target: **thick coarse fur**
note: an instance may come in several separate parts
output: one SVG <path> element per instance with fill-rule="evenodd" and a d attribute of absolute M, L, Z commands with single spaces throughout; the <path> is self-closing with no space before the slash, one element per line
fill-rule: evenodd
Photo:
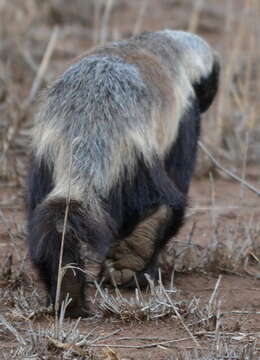
<path fill-rule="evenodd" d="M 170 207 L 164 205 L 162 212 L 162 207 L 155 211 L 143 221 L 139 223 L 132 233 L 122 241 L 112 247 L 100 275 L 113 284 L 131 288 L 136 286 L 136 282 L 135 277 L 137 277 L 139 284 L 142 285 L 146 283 L 145 273 L 155 278 L 158 274 L 156 266 L 157 260 L 161 250 L 170 238 L 177 234 L 183 220 L 183 212 L 180 213 L 180 223 Z M 192 174 L 194 169 L 197 152 L 197 143 L 200 132 L 200 113 L 197 99 L 193 99 L 190 106 L 183 115 L 180 123 L 178 135 L 172 147 L 165 158 L 165 168 L 170 178 L 182 194 L 187 194 Z M 140 250 L 141 245 L 143 249 L 142 253 Z M 140 270 L 141 263 L 143 268 Z M 126 254 L 128 258 L 125 260 Z M 128 224 L 131 223 L 128 219 Z"/>
<path fill-rule="evenodd" d="M 200 113 L 206 110 L 214 99 L 217 90 L 219 66 L 218 58 L 212 49 L 199 37 L 185 32 L 166 30 L 155 32 L 147 32 L 127 40 L 115 42 L 93 50 L 78 59 L 49 89 L 36 119 L 32 134 L 32 162 L 28 180 L 28 226 L 30 254 L 44 281 L 52 302 L 55 300 L 59 255 L 68 191 L 70 199 L 64 249 L 63 266 L 71 264 L 77 269 L 73 272 L 70 268 L 65 274 L 62 284 L 61 300 L 68 294 L 73 298 L 67 313 L 72 316 L 84 315 L 84 277 L 82 271 L 84 261 L 81 257 L 80 247 L 82 242 L 88 243 L 105 258 L 110 248 L 135 234 L 141 234 L 139 223 L 144 225 L 146 233 L 151 233 L 153 248 L 139 273 L 153 269 L 159 253 L 171 237 L 177 234 L 183 222 L 186 204 L 186 197 L 195 162 L 200 125 Z M 160 209 L 166 209 L 158 219 L 156 231 L 146 223 L 155 224 L 151 217 L 161 214 Z"/>

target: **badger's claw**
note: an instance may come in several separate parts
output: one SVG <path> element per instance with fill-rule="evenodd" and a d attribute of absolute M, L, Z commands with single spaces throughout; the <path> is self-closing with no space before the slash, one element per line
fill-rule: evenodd
<path fill-rule="evenodd" d="M 134 274 L 143 271 L 147 266 L 152 256 L 154 249 L 154 245 L 151 239 L 138 238 L 135 236 L 126 239 L 110 249 L 108 256 L 103 265 L 103 278 L 108 282 L 112 283 L 113 286 L 117 285 L 121 286 L 127 283 L 134 278 Z"/>
<path fill-rule="evenodd" d="M 104 278 L 106 282 L 110 282 L 113 286 L 120 286 L 130 281 L 134 276 L 135 272 L 129 269 L 124 269 L 118 270 L 114 267 L 112 262 L 110 260 L 106 260 L 104 264 L 103 278 Z"/>

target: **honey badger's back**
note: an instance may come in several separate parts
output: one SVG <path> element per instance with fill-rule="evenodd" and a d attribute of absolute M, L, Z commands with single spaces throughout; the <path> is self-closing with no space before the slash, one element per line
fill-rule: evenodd
<path fill-rule="evenodd" d="M 79 248 L 79 240 L 89 242 L 105 255 L 114 238 L 127 236 L 141 219 L 164 204 L 169 207 L 167 222 L 164 227 L 163 238 L 158 243 L 158 248 L 162 247 L 169 237 L 177 232 L 182 222 L 185 205 L 185 198 L 181 191 L 186 192 L 194 164 L 199 126 L 199 114 L 192 82 L 207 72 L 204 68 L 200 73 L 196 65 L 193 75 L 184 70 L 190 58 L 182 64 L 184 56 L 177 40 L 164 33 L 149 33 L 133 39 L 112 44 L 95 50 L 71 66 L 52 86 L 37 118 L 33 133 L 33 157 L 29 180 L 29 245 L 32 258 L 43 277 L 52 300 L 55 298 L 61 227 L 64 217 L 67 193 L 69 186 L 71 199 L 64 253 L 64 264 L 76 263 L 79 267 L 83 266 Z M 81 272 L 76 270 L 76 279 L 69 270 L 63 281 L 62 300 L 68 291 L 73 299 L 69 309 L 72 316 L 80 314 L 83 307 L 84 280 Z M 174 223 L 170 224 L 174 215 Z"/>
<path fill-rule="evenodd" d="M 34 128 L 33 141 L 36 156 L 43 159 L 54 166 L 54 187 L 48 198 L 67 195 L 68 182 L 71 181 L 71 197 L 84 202 L 85 192 L 90 187 L 95 189 L 101 196 L 106 196 L 111 188 L 126 171 L 130 178 L 136 169 L 137 154 L 141 155 L 146 163 L 151 165 L 154 158 L 157 154 L 163 156 L 165 151 L 161 146 L 165 139 L 157 133 L 161 126 L 163 132 L 165 126 L 162 120 L 166 117 L 172 121 L 174 98 L 171 83 L 158 62 L 150 56 L 143 54 L 135 57 L 128 54 L 128 59 L 138 64 L 133 65 L 116 55 L 90 55 L 82 59 L 68 69 L 61 78 L 56 81 L 48 93 L 47 102 L 43 105 Z M 146 61 L 151 61 L 147 69 L 141 69 L 138 63 L 144 60 L 144 55 Z M 73 156 L 71 179 L 69 181 L 69 167 L 71 152 Z"/>

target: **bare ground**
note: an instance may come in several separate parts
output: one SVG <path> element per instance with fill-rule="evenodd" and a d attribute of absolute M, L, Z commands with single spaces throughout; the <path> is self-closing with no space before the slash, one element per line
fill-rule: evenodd
<path fill-rule="evenodd" d="M 173 27 L 193 30 L 204 36 L 221 52 L 224 64 L 222 84 L 218 101 L 203 122 L 203 140 L 222 164 L 244 178 L 242 164 L 246 165 L 244 173 L 247 181 L 260 189 L 259 146 L 259 67 L 253 56 L 258 54 L 251 34 L 258 36 L 260 29 L 256 18 L 259 7 L 257 2 L 223 0 L 207 2 L 199 9 L 199 1 L 117 1 L 109 16 L 107 26 L 104 14 L 112 9 L 101 8 L 95 19 L 93 2 L 76 1 L 73 7 L 58 1 L 40 3 L 32 0 L 22 5 L 6 1 L 1 9 L 0 88 L 0 143 L 2 152 L 0 174 L 0 350 L 3 359 L 72 359 L 76 358 L 116 360 L 121 359 L 175 359 L 260 359 L 260 206 L 259 197 L 212 167 L 205 154 L 200 153 L 197 173 L 190 190 L 190 203 L 185 226 L 161 257 L 163 284 L 155 287 L 153 283 L 145 293 L 108 290 L 98 290 L 91 284 L 88 296 L 95 315 L 76 324 L 75 329 L 70 328 L 75 322 L 64 320 L 58 334 L 53 331 L 54 319 L 45 308 L 45 291 L 31 266 L 27 255 L 26 244 L 24 197 L 24 181 L 27 163 L 28 131 L 35 108 L 34 103 L 25 111 L 22 106 L 26 101 L 54 25 L 59 25 L 60 36 L 42 84 L 44 86 L 50 81 L 77 55 L 95 42 L 129 36 L 135 31 Z M 254 53 L 249 52 L 251 42 Z"/>
<path fill-rule="evenodd" d="M 136 301 L 136 293 L 122 290 L 120 294 L 132 304 L 121 304 L 117 294 L 111 289 L 109 290 L 116 299 L 118 309 L 104 307 L 104 301 L 100 296 L 92 303 L 96 291 L 94 285 L 90 286 L 89 294 L 92 310 L 97 314 L 89 319 L 82 319 L 77 329 L 85 335 L 95 329 L 90 338 L 93 343 L 91 347 L 95 353 L 106 352 L 105 344 L 115 352 L 118 359 L 171 359 L 171 356 L 184 356 L 185 351 L 192 359 L 194 348 L 200 354 L 212 354 L 215 350 L 216 342 L 241 355 L 243 349 L 251 345 L 260 350 L 260 281 L 259 248 L 253 248 L 254 236 L 259 246 L 259 230 L 260 209 L 259 202 L 255 195 L 246 191 L 243 200 L 239 199 L 240 185 L 227 180 L 219 179 L 214 180 L 214 204 L 212 204 L 212 184 L 206 179 L 194 181 L 191 188 L 191 205 L 186 223 L 179 237 L 171 245 L 175 250 L 175 254 L 169 253 L 164 255 L 169 264 L 175 264 L 174 284 L 170 286 L 168 279 L 172 273 L 165 274 L 165 288 L 172 289 L 171 297 L 184 322 L 196 339 L 196 343 L 175 313 L 171 311 L 168 315 L 162 311 L 154 317 L 140 310 L 146 305 Z M 25 337 L 25 328 L 31 326 L 37 333 L 37 325 L 46 330 L 53 325 L 53 317 L 38 310 L 39 304 L 44 307 L 44 291 L 31 267 L 27 258 L 24 265 L 20 265 L 26 255 L 25 239 L 23 234 L 24 216 L 23 208 L 18 206 L 19 200 L 14 197 L 16 208 L 4 209 L 2 213 L 5 224 L 1 224 L 1 264 L 5 264 L 2 270 L 0 283 L 2 295 L 0 306 L 1 314 Z M 18 346 L 13 333 L 4 327 L 0 333 L 2 350 L 6 353 Z M 2 193 L 2 201 L 8 200 L 15 193 L 13 188 L 7 188 Z M 219 278 L 220 282 L 214 297 L 214 306 L 209 311 L 209 303 Z M 40 297 L 35 303 L 30 299 L 32 292 L 37 290 Z M 239 258 L 225 259 L 230 255 L 227 248 L 232 248 L 232 257 L 236 251 Z M 149 299 L 152 291 L 143 292 L 144 299 Z M 56 356 L 57 350 L 55 345 L 50 353 Z M 27 298 L 28 305 L 20 305 Z M 113 331 L 118 331 L 115 335 L 109 336 Z M 14 263 L 10 265 L 10 254 Z M 255 360 L 260 355 L 257 350 Z M 191 228 L 194 232 L 190 238 Z M 132 302 L 139 304 L 134 307 Z M 258 180 L 255 185 L 260 185 Z"/>

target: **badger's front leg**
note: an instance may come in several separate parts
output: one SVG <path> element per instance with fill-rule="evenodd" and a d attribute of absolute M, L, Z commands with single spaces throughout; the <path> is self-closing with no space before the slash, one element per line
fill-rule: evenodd
<path fill-rule="evenodd" d="M 123 239 L 111 248 L 103 265 L 103 277 L 113 285 L 117 285 L 127 287 L 131 287 L 135 286 L 135 275 L 140 285 L 142 286 L 146 284 L 145 273 L 149 274 L 153 278 L 156 274 L 156 269 L 157 259 L 160 249 L 164 246 L 166 233 L 171 221 L 172 210 L 167 205 L 162 205 L 154 213 L 137 225 L 131 235 Z"/>

